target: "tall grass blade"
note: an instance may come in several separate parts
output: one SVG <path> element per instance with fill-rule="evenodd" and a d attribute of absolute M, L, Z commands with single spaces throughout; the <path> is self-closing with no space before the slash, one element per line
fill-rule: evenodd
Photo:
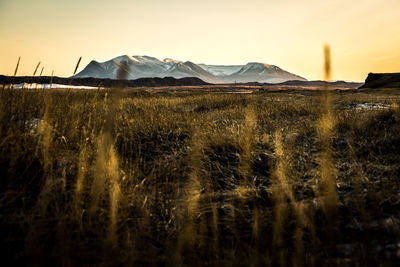
<path fill-rule="evenodd" d="M 32 76 L 35 76 L 38 69 L 41 63 L 40 61 L 39 61 L 34 71 Z"/>
<path fill-rule="evenodd" d="M 79 67 L 80 62 L 81 62 L 82 57 L 79 57 L 79 58 L 75 67 L 73 74 L 73 77 L 75 75 Z"/>
<path fill-rule="evenodd" d="M 20 63 L 21 56 L 20 58 L 19 56 L 17 63 L 14 73 L 14 76 L 18 75 L 17 74 Z"/>

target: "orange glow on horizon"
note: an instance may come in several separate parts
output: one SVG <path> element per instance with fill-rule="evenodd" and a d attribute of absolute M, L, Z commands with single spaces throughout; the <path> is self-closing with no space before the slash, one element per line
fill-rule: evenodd
<path fill-rule="evenodd" d="M 171 58 L 209 64 L 243 64 L 256 61 L 275 65 L 311 80 L 323 79 L 323 45 L 328 42 L 332 51 L 332 80 L 342 80 L 363 81 L 369 72 L 400 72 L 400 0 L 355 0 L 350 2 L 343 0 L 328 0 L 324 1 L 310 0 L 295 1 L 289 0 L 274 1 L 262 0 L 213 0 L 196 1 L 192 0 L 149 0 L 145 1 L 109 0 L 66 1 L 58 0 L 7 0 L 0 3 L 0 31 L 2 38 L 0 45 L 0 74 L 13 75 L 19 55 L 21 59 L 18 75 L 32 75 L 39 60 L 44 68 L 43 75 L 51 75 L 52 70 L 57 76 L 72 76 L 78 59 L 83 56 L 78 71 L 82 70 L 91 60 L 104 61 L 123 54 L 134 55 L 149 55 L 160 59 Z"/>

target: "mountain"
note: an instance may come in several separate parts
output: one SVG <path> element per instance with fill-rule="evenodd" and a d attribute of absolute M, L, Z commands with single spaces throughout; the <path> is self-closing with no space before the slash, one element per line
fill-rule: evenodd
<path fill-rule="evenodd" d="M 232 83 L 236 82 L 241 83 L 253 82 L 268 83 L 278 83 L 293 80 L 307 81 L 304 78 L 281 69 L 277 66 L 254 62 L 243 65 L 217 65 L 197 64 L 190 61 L 183 62 L 175 59 L 167 58 L 162 61 L 156 58 L 148 56 L 133 56 L 123 55 L 102 63 L 96 61 L 92 61 L 80 72 L 73 77 L 80 78 L 88 77 L 106 79 L 116 79 L 118 70 L 122 68 L 127 72 L 127 79 L 130 80 L 141 78 L 145 78 L 156 77 L 160 78 L 167 77 L 179 78 L 190 77 L 195 77 L 209 83 L 219 84 L 224 83 Z"/>
<path fill-rule="evenodd" d="M 286 71 L 276 66 L 262 63 L 255 62 L 251 62 L 242 67 L 237 71 L 228 76 L 225 76 L 223 79 L 230 83 L 235 82 L 243 83 L 256 81 L 262 83 L 279 83 L 291 80 L 295 80 L 306 81 L 306 79 L 304 78 Z"/>
<path fill-rule="evenodd" d="M 187 62 L 175 62 L 171 64 L 170 63 L 170 68 L 167 69 L 163 74 L 164 78 L 170 76 L 175 78 L 192 77 L 197 77 L 207 82 L 212 83 L 223 83 L 223 80 L 221 80 L 215 76 L 208 72 L 196 64 L 189 61 L 185 61 Z"/>

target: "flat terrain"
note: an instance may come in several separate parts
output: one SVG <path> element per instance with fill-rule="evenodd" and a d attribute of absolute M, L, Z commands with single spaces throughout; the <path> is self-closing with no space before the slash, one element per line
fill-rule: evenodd
<path fill-rule="evenodd" d="M 110 88 L 121 87 L 133 89 L 133 88 L 140 89 L 175 90 L 183 91 L 187 90 L 216 91 L 248 89 L 260 91 L 261 90 L 295 90 L 299 89 L 312 90 L 318 90 L 322 87 L 330 85 L 331 89 L 341 90 L 354 89 L 361 87 L 364 83 L 338 81 L 334 82 L 312 81 L 289 81 L 277 84 L 259 83 L 215 84 L 209 84 L 195 77 L 189 77 L 177 79 L 172 77 L 156 78 L 142 78 L 134 80 L 121 80 L 111 79 L 89 78 L 82 78 L 70 77 L 68 78 L 52 76 L 8 76 L 0 75 L 0 83 L 5 85 L 5 87 L 22 88 L 48 88 L 53 84 L 52 88 L 59 86 L 65 87 L 66 84 L 75 88 L 79 86 L 97 88 Z"/>
<path fill-rule="evenodd" d="M 329 93 L 314 88 L 288 87 L 236 87 L 222 86 L 220 90 L 209 90 L 208 86 L 196 87 L 139 88 L 126 90 L 51 90 L 1 89 L 0 94 L 0 248 L 3 261 L 15 265 L 127 265 L 146 266 L 150 265 L 275 266 L 398 266 L 400 258 L 400 91 L 392 89 L 366 90 L 334 90 Z"/>

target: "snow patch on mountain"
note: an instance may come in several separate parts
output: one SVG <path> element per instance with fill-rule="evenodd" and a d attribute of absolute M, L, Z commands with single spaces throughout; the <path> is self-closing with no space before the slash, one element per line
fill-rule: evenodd
<path fill-rule="evenodd" d="M 242 65 L 213 65 L 201 64 L 197 64 L 205 70 L 218 77 L 219 76 L 227 76 L 232 74 L 236 72 L 242 68 L 244 66 Z"/>
<path fill-rule="evenodd" d="M 166 63 L 179 63 L 183 61 L 176 60 L 171 58 L 165 58 L 163 61 Z"/>
<path fill-rule="evenodd" d="M 124 56 L 120 56 L 113 59 L 112 60 L 117 63 L 120 63 L 124 61 L 129 63 L 140 64 L 142 63 L 133 57 L 128 55 L 122 55 Z"/>

